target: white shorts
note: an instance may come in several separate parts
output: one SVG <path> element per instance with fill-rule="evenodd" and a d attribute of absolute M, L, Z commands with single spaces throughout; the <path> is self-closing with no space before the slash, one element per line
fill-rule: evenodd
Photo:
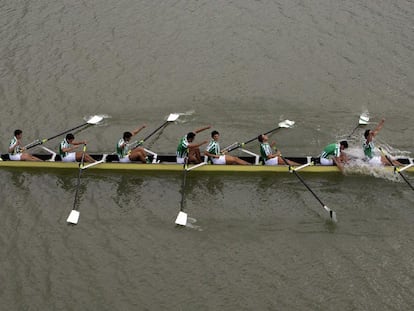
<path fill-rule="evenodd" d="M 119 162 L 123 163 L 127 163 L 131 162 L 130 157 L 129 159 L 129 155 L 126 156 L 122 158 L 119 158 Z"/>
<path fill-rule="evenodd" d="M 76 152 L 70 152 L 72 153 L 68 153 L 65 157 L 62 157 L 62 162 L 76 162 Z"/>
<path fill-rule="evenodd" d="M 9 154 L 9 156 L 10 160 L 15 161 L 20 161 L 21 159 L 22 153 L 18 153 L 13 155 Z"/>
<path fill-rule="evenodd" d="M 213 164 L 220 165 L 226 164 L 225 155 L 222 155 L 218 158 L 212 158 L 212 160 Z"/>
<path fill-rule="evenodd" d="M 267 160 L 265 160 L 265 165 L 278 165 L 278 157 L 273 157 L 275 158 L 271 158 Z"/>
<path fill-rule="evenodd" d="M 367 160 L 367 162 L 371 165 L 376 166 L 380 166 L 382 165 L 381 156 L 375 156 L 372 158 Z"/>
<path fill-rule="evenodd" d="M 183 158 L 177 157 L 176 160 L 177 163 L 180 164 L 184 164 L 185 163 L 185 159 L 187 158 Z"/>
<path fill-rule="evenodd" d="M 324 166 L 329 166 L 334 165 L 334 163 L 333 159 L 326 158 L 322 158 L 321 156 L 320 160 L 320 164 Z"/>

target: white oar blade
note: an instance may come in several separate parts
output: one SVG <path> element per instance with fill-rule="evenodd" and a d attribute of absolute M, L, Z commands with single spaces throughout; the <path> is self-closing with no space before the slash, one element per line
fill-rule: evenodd
<path fill-rule="evenodd" d="M 332 220 L 332 221 L 337 222 L 336 212 L 332 210 L 328 207 L 325 205 L 322 207 L 329 213 Z"/>
<path fill-rule="evenodd" d="M 281 127 L 285 128 L 289 128 L 293 127 L 294 123 L 295 125 L 295 121 L 287 120 L 285 120 L 283 121 L 278 124 L 280 128 Z"/>
<path fill-rule="evenodd" d="M 102 116 L 95 115 L 95 116 L 90 117 L 87 121 L 88 124 L 90 124 L 94 125 L 100 122 L 105 118 Z"/>
<path fill-rule="evenodd" d="M 80 213 L 80 212 L 76 210 L 72 210 L 67 219 L 67 223 L 76 224 L 77 224 L 79 219 Z"/>
<path fill-rule="evenodd" d="M 167 119 L 168 122 L 172 122 L 176 120 L 177 120 L 180 115 L 175 113 L 173 113 L 169 115 Z"/>
<path fill-rule="evenodd" d="M 359 123 L 360 125 L 364 125 L 368 124 L 368 123 L 370 119 L 369 115 L 366 113 L 364 113 L 360 115 Z"/>
<path fill-rule="evenodd" d="M 175 224 L 179 225 L 184 226 L 186 225 L 188 216 L 187 213 L 180 211 L 175 221 Z"/>
<path fill-rule="evenodd" d="M 336 212 L 332 211 L 330 212 L 332 212 L 331 217 L 332 221 L 336 223 L 338 220 L 337 219 Z"/>

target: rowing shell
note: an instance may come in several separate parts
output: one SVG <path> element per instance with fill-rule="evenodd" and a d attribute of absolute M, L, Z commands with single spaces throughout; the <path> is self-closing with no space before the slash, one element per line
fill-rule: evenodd
<path fill-rule="evenodd" d="M 147 164 L 135 163 L 119 163 L 116 155 L 107 155 L 106 161 L 92 166 L 88 169 L 93 170 L 131 171 L 158 172 L 182 172 L 182 164 L 175 164 L 176 159 L 175 155 L 157 155 L 156 163 Z M 289 167 L 285 165 L 271 166 L 266 166 L 261 164 L 253 165 L 219 165 L 207 164 L 197 168 L 196 172 L 207 172 L 264 173 L 289 173 Z M 0 161 L 0 167 L 7 168 L 22 168 L 45 169 L 79 169 L 79 163 L 75 163 L 61 162 L 59 156 L 56 157 L 56 161 L 48 161 L 51 156 L 43 154 L 34 155 L 46 161 L 40 162 L 18 161 L 9 161 L 7 155 L 2 155 L 3 161 Z M 316 164 L 304 167 L 300 172 L 309 173 L 338 173 L 341 171 L 335 166 L 324 166 Z M 305 164 L 309 162 L 319 163 L 317 158 L 303 157 L 285 157 L 300 164 Z M 405 172 L 410 173 L 414 173 L 413 159 L 405 158 L 399 159 L 399 161 L 408 167 Z M 255 157 L 249 156 L 239 157 L 250 163 L 255 163 Z M 102 160 L 103 154 L 92 154 L 91 156 L 98 161 Z M 387 172 L 393 172 L 394 168 L 390 166 L 379 168 Z M 153 158 L 149 158 L 153 161 Z M 87 164 L 84 165 L 87 168 Z"/>

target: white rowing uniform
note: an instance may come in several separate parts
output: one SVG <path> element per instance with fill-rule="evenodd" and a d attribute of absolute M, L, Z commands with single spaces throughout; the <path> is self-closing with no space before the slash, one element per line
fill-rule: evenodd
<path fill-rule="evenodd" d="M 76 162 L 76 152 L 64 152 L 63 149 L 66 149 L 72 147 L 73 145 L 68 142 L 65 137 L 65 139 L 60 143 L 59 148 L 59 153 L 63 162 Z"/>
<path fill-rule="evenodd" d="M 206 151 L 209 153 L 216 155 L 220 155 L 218 158 L 212 157 L 211 159 L 213 163 L 214 164 L 221 165 L 226 164 L 226 162 L 225 155 L 221 155 L 220 154 L 220 146 L 218 142 L 213 139 L 212 139 L 206 148 Z"/>
<path fill-rule="evenodd" d="M 269 156 L 273 154 L 273 150 L 269 143 L 265 142 L 264 142 L 260 144 L 260 151 L 261 155 L 264 160 L 265 165 L 278 165 L 278 158 L 277 156 L 273 158 L 268 158 Z"/>
<path fill-rule="evenodd" d="M 22 150 L 20 146 L 21 145 L 16 145 L 13 149 L 13 150 L 9 155 L 10 160 L 16 161 L 20 161 L 21 159 L 22 154 Z M 16 144 L 18 140 L 16 137 L 13 137 L 10 142 L 9 147 L 10 148 Z"/>
<path fill-rule="evenodd" d="M 131 153 L 130 146 L 122 137 L 118 142 L 116 148 L 116 152 L 119 158 L 119 162 L 126 163 L 132 162 L 130 161 L 129 154 Z M 125 145 L 122 147 L 120 146 Z"/>

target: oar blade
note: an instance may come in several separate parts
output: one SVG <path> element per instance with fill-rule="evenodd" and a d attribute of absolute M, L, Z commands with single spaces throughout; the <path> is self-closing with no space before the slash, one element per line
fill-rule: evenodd
<path fill-rule="evenodd" d="M 280 126 L 278 127 L 285 128 L 292 128 L 295 123 L 295 121 L 289 120 L 285 120 L 283 121 L 278 124 Z"/>
<path fill-rule="evenodd" d="M 336 212 L 330 209 L 330 208 L 325 205 L 322 207 L 329 213 L 330 217 L 331 218 L 333 222 L 337 222 L 337 219 Z"/>
<path fill-rule="evenodd" d="M 168 122 L 172 122 L 176 120 L 177 120 L 180 115 L 175 113 L 173 113 L 169 115 L 167 119 Z"/>
<path fill-rule="evenodd" d="M 359 120 L 359 124 L 362 125 L 367 125 L 369 122 L 370 118 L 368 113 L 365 112 L 361 114 Z"/>
<path fill-rule="evenodd" d="M 91 117 L 86 121 L 88 124 L 95 125 L 102 121 L 104 118 L 103 116 L 95 115 Z"/>
<path fill-rule="evenodd" d="M 331 210 L 330 212 L 330 216 L 332 220 L 332 221 L 336 223 L 338 220 L 337 219 L 336 212 Z"/>
<path fill-rule="evenodd" d="M 80 213 L 80 212 L 76 210 L 72 210 L 67 219 L 67 223 L 73 224 L 77 224 L 79 219 Z"/>
<path fill-rule="evenodd" d="M 186 225 L 188 216 L 186 212 L 180 211 L 175 221 L 175 224 L 179 225 L 184 226 Z"/>

